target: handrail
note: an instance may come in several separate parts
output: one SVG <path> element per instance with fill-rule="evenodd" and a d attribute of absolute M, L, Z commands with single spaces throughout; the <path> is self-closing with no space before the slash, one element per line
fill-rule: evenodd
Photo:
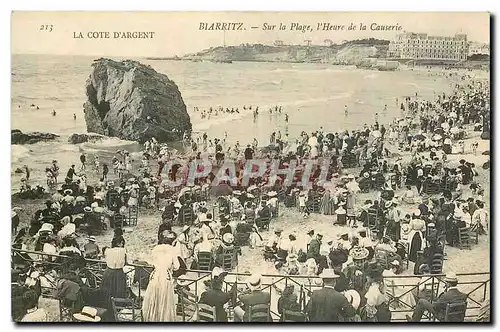
<path fill-rule="evenodd" d="M 386 280 L 395 280 L 413 279 L 417 282 L 414 284 L 394 284 L 390 287 L 403 287 L 403 293 L 395 295 L 387 292 L 389 304 L 402 304 L 406 307 L 401 310 L 392 308 L 391 309 L 392 314 L 403 313 L 410 313 L 414 310 L 414 306 L 404 302 L 401 298 L 415 290 L 418 292 L 421 284 L 426 283 L 434 289 L 434 285 L 438 285 L 438 291 L 443 282 L 441 278 L 445 277 L 445 274 L 438 274 L 434 275 L 413 275 L 409 276 L 397 275 L 383 278 Z M 469 311 L 481 308 L 481 302 L 485 300 L 490 282 L 490 272 L 480 272 L 474 273 L 469 272 L 465 273 L 458 273 L 459 285 L 473 287 L 463 292 L 467 294 L 468 303 L 467 310 Z M 271 302 L 277 295 L 271 290 L 276 288 L 277 284 L 284 283 L 285 285 L 294 284 L 300 287 L 300 299 L 299 303 L 303 308 L 307 302 L 306 299 L 314 289 L 319 289 L 322 287 L 311 283 L 304 283 L 304 281 L 318 278 L 317 276 L 301 275 L 292 275 L 262 274 L 263 279 L 262 282 L 263 289 L 269 289 L 271 296 Z M 17 254 L 23 259 L 28 262 L 43 265 L 52 265 L 57 266 L 62 264 L 46 261 L 29 256 L 31 260 L 25 259 L 24 255 L 34 255 L 55 257 L 59 257 L 63 260 L 73 258 L 66 256 L 12 248 L 11 252 L 13 256 Z M 211 271 L 199 270 L 187 270 L 187 275 L 183 277 L 187 282 L 187 286 L 194 286 L 194 292 L 199 298 L 200 289 L 197 284 L 205 280 L 211 280 L 212 276 Z M 105 261 L 93 259 L 84 259 L 85 263 L 84 271 L 89 272 L 95 279 L 95 287 L 97 287 L 100 279 L 99 272 L 103 272 L 105 268 Z M 230 281 L 224 281 L 225 290 L 234 289 L 237 295 L 241 293 L 237 286 L 245 284 L 245 280 L 237 280 L 241 277 L 249 276 L 251 273 L 245 273 L 228 271 L 227 275 L 237 277 Z M 127 263 L 129 268 L 126 274 L 136 273 L 137 269 L 141 269 L 148 274 L 150 269 L 155 269 L 152 265 L 145 265 L 133 263 Z M 486 280 L 472 281 L 459 281 L 467 277 L 478 277 L 482 276 Z M 142 278 L 137 279 L 138 293 L 138 297 L 141 297 L 142 283 Z M 472 294 L 482 290 L 482 296 L 478 299 L 473 298 Z M 275 318 L 280 317 L 277 313 L 271 310 L 271 315 Z M 434 302 L 436 295 L 433 290 L 430 301 Z M 466 318 L 477 317 L 477 313 L 466 315 Z M 403 318 L 399 318 L 393 317 L 392 321 L 404 320 Z M 45 287 L 49 289 L 54 289 L 54 287 Z"/>

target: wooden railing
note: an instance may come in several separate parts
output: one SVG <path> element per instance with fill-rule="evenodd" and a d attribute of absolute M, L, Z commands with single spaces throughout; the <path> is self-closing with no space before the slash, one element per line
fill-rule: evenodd
<path fill-rule="evenodd" d="M 418 296 L 419 286 L 425 283 L 433 290 L 430 297 L 430 302 L 434 302 L 444 290 L 443 274 L 437 275 L 411 276 L 400 275 L 383 278 L 388 288 L 387 294 L 392 314 L 392 321 L 405 321 L 405 314 L 411 315 L 415 308 L 415 304 L 405 302 L 405 295 L 413 293 Z M 317 277 L 301 275 L 284 275 L 262 274 L 262 290 L 271 293 L 271 315 L 274 320 L 278 320 L 280 316 L 277 312 L 276 304 L 282 290 L 289 285 L 294 285 L 302 310 L 304 310 L 312 291 L 322 288 L 313 282 Z M 467 303 L 466 320 L 474 320 L 478 316 L 480 307 L 485 300 L 490 298 L 490 272 L 485 272 L 457 274 L 459 282 L 458 286 L 459 290 L 467 294 Z M 63 262 L 68 259 L 73 259 L 68 257 L 18 249 L 11 249 L 13 265 L 28 265 L 40 272 L 40 276 L 46 276 L 51 266 L 56 269 L 61 268 L 64 263 L 56 263 L 49 261 L 49 257 L 58 258 Z M 85 264 L 80 272 L 80 276 L 85 279 L 85 284 L 91 288 L 97 288 L 100 284 L 106 265 L 104 261 L 89 259 L 85 259 Z M 193 270 L 188 270 L 184 278 L 188 282 L 182 287 L 187 287 L 199 300 L 200 295 L 206 288 L 203 283 L 212 279 L 211 271 Z M 127 264 L 126 271 L 129 284 L 139 299 L 146 288 L 142 281 L 148 278 L 140 278 L 134 281 L 136 271 L 149 277 L 150 271 L 155 268 L 149 265 Z M 228 272 L 223 285 L 223 291 L 232 292 L 233 300 L 245 291 L 245 278 L 251 274 L 246 273 Z M 45 297 L 52 297 L 56 287 L 55 282 L 49 282 L 50 287 L 43 287 L 42 291 Z M 423 316 L 432 321 L 430 316 Z"/>

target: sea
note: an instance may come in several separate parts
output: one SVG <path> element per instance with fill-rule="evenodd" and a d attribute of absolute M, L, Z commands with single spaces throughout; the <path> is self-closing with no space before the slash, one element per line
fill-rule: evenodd
<path fill-rule="evenodd" d="M 380 71 L 361 69 L 351 66 L 337 66 L 315 63 L 279 63 L 243 62 L 223 63 L 134 59 L 151 66 L 157 71 L 165 74 L 178 85 L 192 122 L 195 135 L 208 134 L 210 138 L 223 137 L 225 131 L 230 143 L 250 144 L 255 136 L 261 146 L 268 145 L 270 133 L 280 131 L 283 137 L 287 132 L 290 138 L 297 137 L 302 131 L 311 132 L 323 127 L 324 132 L 335 132 L 341 130 L 350 130 L 374 123 L 376 112 L 380 123 L 388 123 L 401 115 L 400 104 L 406 96 L 435 99 L 439 93 L 450 92 L 456 83 L 437 70 L 403 68 L 397 71 Z M 12 191 L 17 191 L 22 175 L 14 172 L 16 168 L 28 165 L 31 170 L 31 184 L 45 184 L 44 170 L 54 159 L 58 160 L 63 173 L 73 163 L 77 162 L 82 152 L 91 154 L 122 149 L 138 150 L 136 143 L 111 137 L 98 143 L 86 143 L 75 145 L 68 143 L 69 134 L 86 132 L 83 105 L 86 100 L 85 83 L 91 71 L 95 57 L 39 55 L 12 55 L 11 128 L 26 131 L 38 131 L 59 134 L 60 138 L 52 142 L 45 142 L 29 145 L 12 145 L 11 164 Z M 227 114 L 202 120 L 200 112 L 194 112 L 194 106 L 201 110 L 219 106 L 240 109 L 240 114 Z M 259 107 L 259 115 L 255 119 L 251 110 L 244 111 L 243 106 Z M 282 106 L 282 114 L 269 114 L 269 107 Z M 348 116 L 344 115 L 344 105 L 348 106 Z M 289 117 L 289 123 L 285 122 L 285 112 Z M 54 109 L 57 116 L 51 115 Z"/>

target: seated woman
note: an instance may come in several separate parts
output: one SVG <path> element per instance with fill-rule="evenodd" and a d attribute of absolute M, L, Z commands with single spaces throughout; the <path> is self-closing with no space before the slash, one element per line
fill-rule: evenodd
<path fill-rule="evenodd" d="M 410 185 L 407 185 L 406 187 L 406 191 L 404 191 L 401 197 L 401 200 L 406 203 L 409 204 L 414 204 L 415 202 L 415 197 L 416 197 L 415 193 L 412 189 Z"/>
<path fill-rule="evenodd" d="M 381 269 L 377 266 L 371 266 L 368 270 L 366 275 L 367 279 L 367 285 L 366 283 L 367 290 L 365 294 L 366 303 L 364 312 L 362 316 L 363 321 L 368 322 L 390 322 L 391 318 L 391 314 L 386 296 L 386 287 L 384 283 Z"/>
<path fill-rule="evenodd" d="M 295 312 L 301 312 L 301 306 L 299 305 L 297 296 L 294 292 L 294 285 L 292 284 L 286 286 L 281 296 L 278 300 L 277 306 L 278 312 L 281 316 L 279 321 L 283 321 L 284 316 L 283 315 L 284 310 Z"/>
<path fill-rule="evenodd" d="M 235 264 L 237 264 L 237 255 L 235 250 L 234 241 L 234 237 L 231 233 L 227 233 L 223 235 L 222 240 L 220 244 L 215 251 L 215 266 L 220 267 L 224 267 L 224 252 L 234 251 L 233 252 L 234 265 Z"/>

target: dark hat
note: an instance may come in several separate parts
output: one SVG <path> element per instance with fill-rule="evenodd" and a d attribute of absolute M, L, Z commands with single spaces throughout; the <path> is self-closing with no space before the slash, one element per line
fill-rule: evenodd
<path fill-rule="evenodd" d="M 314 230 L 310 230 L 307 234 L 308 235 L 313 235 L 314 234 Z"/>

